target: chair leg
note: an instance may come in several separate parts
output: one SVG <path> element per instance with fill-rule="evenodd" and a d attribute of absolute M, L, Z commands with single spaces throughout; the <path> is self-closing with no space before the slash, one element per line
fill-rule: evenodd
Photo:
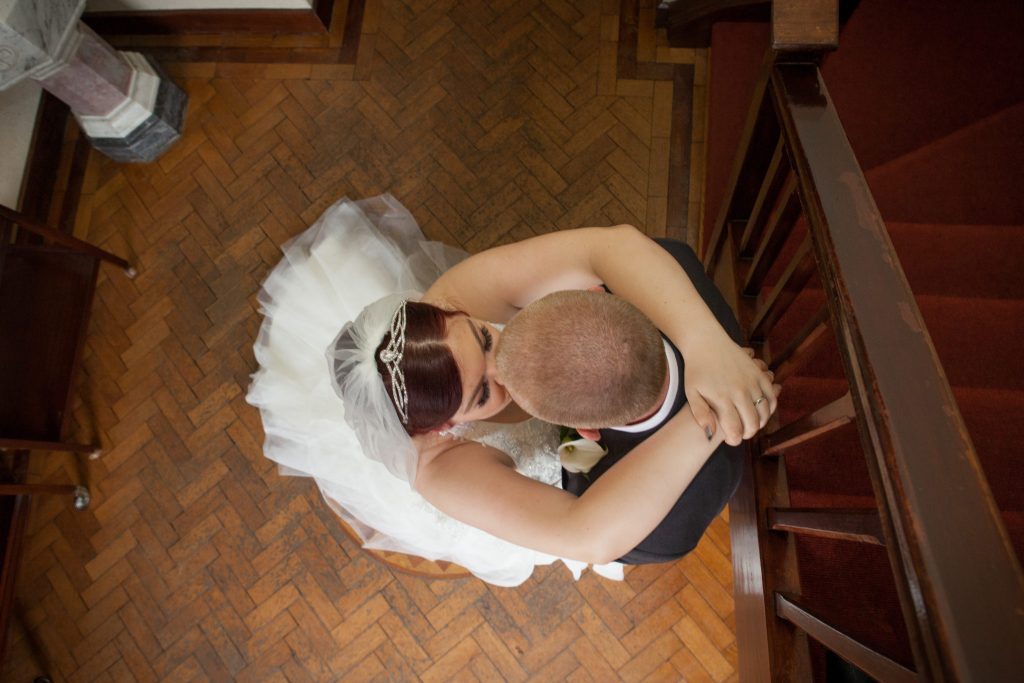
<path fill-rule="evenodd" d="M 58 244 L 90 255 L 96 258 L 110 262 L 120 267 L 129 278 L 134 278 L 136 274 L 134 267 L 126 260 L 96 246 L 31 219 L 27 215 L 4 206 L 0 205 L 0 217 L 18 225 L 28 231 L 49 239 Z"/>
<path fill-rule="evenodd" d="M 43 494 L 71 494 L 74 498 L 74 505 L 77 510 L 83 510 L 87 508 L 92 500 L 88 488 L 80 485 L 66 484 L 29 484 L 25 483 L 17 484 L 6 483 L 0 485 L 0 496 Z"/>
<path fill-rule="evenodd" d="M 14 599 L 14 610 L 15 616 L 24 638 L 23 642 L 29 653 L 30 659 L 36 666 L 36 670 L 42 672 L 32 679 L 33 683 L 53 683 L 47 672 L 50 667 L 45 648 L 40 641 L 38 635 L 29 628 L 24 606 L 21 601 Z"/>
<path fill-rule="evenodd" d="M 90 459 L 97 459 L 101 452 L 101 448 L 94 444 L 85 444 L 70 442 L 46 441 L 0 438 L 0 450 L 31 450 L 60 451 L 89 454 Z"/>

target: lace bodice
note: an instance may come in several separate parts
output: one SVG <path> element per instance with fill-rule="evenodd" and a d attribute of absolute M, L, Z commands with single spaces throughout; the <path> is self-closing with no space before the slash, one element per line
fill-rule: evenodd
<path fill-rule="evenodd" d="M 466 423 L 452 428 L 448 433 L 458 438 L 475 441 L 502 451 L 511 457 L 518 472 L 537 481 L 561 488 L 561 471 L 557 447 L 559 442 L 557 427 L 537 419 L 531 419 L 518 423 L 502 424 L 482 422 Z"/>
<path fill-rule="evenodd" d="M 561 468 L 557 451 L 558 439 L 558 428 L 537 419 L 531 419 L 518 423 L 497 423 L 477 422 L 460 424 L 442 433 L 438 438 L 454 438 L 481 443 L 500 450 L 513 459 L 516 471 L 539 482 L 561 488 Z M 417 495 L 412 503 L 418 514 L 431 518 L 437 529 L 442 529 L 451 542 L 464 542 L 468 533 L 480 533 L 471 527 L 450 517 L 436 508 L 424 498 Z"/>

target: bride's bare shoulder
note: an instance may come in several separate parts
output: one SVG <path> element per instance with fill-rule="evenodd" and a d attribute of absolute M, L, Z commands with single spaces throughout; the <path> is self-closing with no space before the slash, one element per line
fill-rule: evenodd
<path fill-rule="evenodd" d="M 499 450 L 474 441 L 465 440 L 449 435 L 429 434 L 413 438 L 419 454 L 417 470 L 417 488 L 436 482 L 438 478 L 448 479 L 461 477 L 484 468 L 503 467 L 514 471 L 514 463 L 508 455 Z"/>

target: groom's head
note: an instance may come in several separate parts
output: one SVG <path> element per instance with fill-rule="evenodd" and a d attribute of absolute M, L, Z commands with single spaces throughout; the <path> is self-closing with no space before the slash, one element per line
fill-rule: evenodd
<path fill-rule="evenodd" d="M 548 422 L 580 428 L 600 428 L 630 423 L 644 417 L 654 409 L 663 391 L 667 370 L 664 347 L 660 334 L 648 318 L 625 300 L 604 292 L 572 290 L 553 293 L 529 305 L 512 318 L 501 335 L 496 353 L 498 375 L 511 396 L 525 411 Z"/>

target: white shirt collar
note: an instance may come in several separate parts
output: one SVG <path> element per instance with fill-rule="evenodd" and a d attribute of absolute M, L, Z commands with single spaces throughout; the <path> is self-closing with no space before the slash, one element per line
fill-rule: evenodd
<path fill-rule="evenodd" d="M 679 370 L 675 356 L 667 341 L 663 340 L 668 367 L 669 382 L 668 390 L 664 401 L 659 409 L 655 414 L 641 422 L 627 425 L 609 428 L 617 431 L 635 433 L 647 431 L 655 428 L 667 419 L 674 403 L 679 389 Z"/>

